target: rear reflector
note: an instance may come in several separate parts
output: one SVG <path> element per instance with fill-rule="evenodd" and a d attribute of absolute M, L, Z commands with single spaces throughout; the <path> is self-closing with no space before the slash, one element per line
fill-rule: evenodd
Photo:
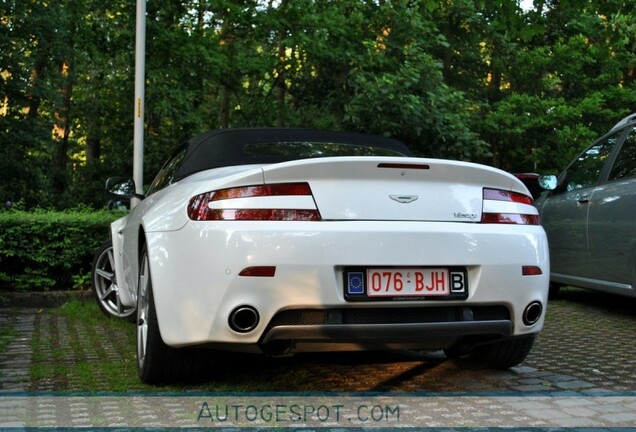
<path fill-rule="evenodd" d="M 248 277 L 275 277 L 276 267 L 274 266 L 257 266 L 255 267 L 248 267 L 242 270 L 239 274 L 239 276 Z"/>
<path fill-rule="evenodd" d="M 540 267 L 536 266 L 522 266 L 522 275 L 525 276 L 529 276 L 542 275 L 543 273 Z"/>
<path fill-rule="evenodd" d="M 321 217 L 313 202 L 311 189 L 307 183 L 287 183 L 279 184 L 249 186 L 223 189 L 198 195 L 191 199 L 187 209 L 188 217 L 192 220 L 198 221 L 217 220 L 290 221 L 320 221 Z M 286 196 L 292 197 L 305 196 L 310 200 L 309 208 L 268 208 L 268 197 L 284 197 Z M 246 199 L 254 199 L 253 208 L 245 204 Z"/>

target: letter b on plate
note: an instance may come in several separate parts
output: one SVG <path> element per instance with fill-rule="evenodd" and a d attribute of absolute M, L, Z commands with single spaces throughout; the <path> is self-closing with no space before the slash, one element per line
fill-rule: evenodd
<path fill-rule="evenodd" d="M 466 291 L 465 276 L 464 272 L 450 272 L 450 289 L 451 293 L 463 293 Z"/>

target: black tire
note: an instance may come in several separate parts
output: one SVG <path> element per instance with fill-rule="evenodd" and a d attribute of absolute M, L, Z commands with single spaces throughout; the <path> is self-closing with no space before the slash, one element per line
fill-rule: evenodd
<path fill-rule="evenodd" d="M 456 365 L 462 369 L 476 370 L 487 369 L 507 369 L 515 366 L 521 363 L 527 356 L 531 350 L 535 339 L 535 334 L 514 339 L 483 345 L 476 346 L 472 352 L 465 354 L 461 354 L 457 353 L 452 350 L 445 350 L 447 357 Z"/>
<path fill-rule="evenodd" d="M 149 384 L 158 384 L 191 379 L 202 374 L 204 366 L 207 362 L 207 352 L 201 349 L 183 348 L 174 348 L 166 345 L 161 337 L 154 302 L 151 274 L 149 269 L 147 252 L 144 248 L 141 254 L 137 302 L 137 349 L 138 373 L 142 382 Z"/>
<path fill-rule="evenodd" d="M 562 285 L 554 283 L 550 283 L 549 286 L 548 299 L 550 300 L 554 300 L 559 298 L 560 288 L 561 290 Z"/>
<path fill-rule="evenodd" d="M 91 273 L 91 285 L 94 297 L 98 305 L 104 314 L 111 318 L 119 318 L 128 320 L 134 323 L 136 308 L 123 306 L 119 297 L 119 290 L 117 283 L 114 262 L 112 241 L 110 239 L 103 243 L 93 259 Z"/>

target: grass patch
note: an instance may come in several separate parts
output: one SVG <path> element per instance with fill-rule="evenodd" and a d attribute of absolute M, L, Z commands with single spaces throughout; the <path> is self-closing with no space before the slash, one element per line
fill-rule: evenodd
<path fill-rule="evenodd" d="M 16 331 L 13 327 L 7 326 L 0 326 L 0 354 L 6 353 L 7 348 L 16 337 Z M 0 376 L 4 375 L 4 371 L 0 370 Z"/>
<path fill-rule="evenodd" d="M 94 324 L 103 322 L 104 320 L 108 320 L 108 317 L 104 316 L 100 309 L 94 301 L 86 301 L 72 300 L 58 308 L 52 310 L 53 313 L 58 314 L 72 321 L 81 321 L 87 324 Z M 119 322 L 119 320 L 112 319 L 114 325 Z"/>
<path fill-rule="evenodd" d="M 242 370 L 238 373 L 235 365 L 228 365 L 228 369 L 234 369 L 234 374 L 230 373 L 230 379 L 226 379 L 226 366 L 210 366 L 216 370 L 225 370 L 217 374 L 223 379 L 214 381 L 204 377 L 195 377 L 192 381 L 170 385 L 150 386 L 142 383 L 137 375 L 136 344 L 135 326 L 126 320 L 113 319 L 105 316 L 95 302 L 74 300 L 58 308 L 46 310 L 40 317 L 31 344 L 33 351 L 31 371 L 32 390 L 88 392 L 172 392 L 195 391 L 229 391 L 233 392 L 263 390 L 271 389 L 265 378 L 261 379 Z"/>
<path fill-rule="evenodd" d="M 83 362 L 73 365 L 61 363 L 45 364 L 35 364 L 31 370 L 31 378 L 37 382 L 48 382 L 52 384 L 55 391 L 102 392 L 120 392 L 137 391 L 148 392 L 162 390 L 143 385 L 138 379 L 134 368 L 127 367 L 120 362 Z"/>
<path fill-rule="evenodd" d="M 297 376 L 298 372 L 288 369 L 286 361 L 272 363 L 260 356 L 235 357 L 218 354 L 211 355 L 210 372 L 207 376 L 195 377 L 188 382 L 157 386 L 144 385 L 137 376 L 135 325 L 125 320 L 113 319 L 105 316 L 95 302 L 74 300 L 59 308 L 47 309 L 39 315 L 31 344 L 33 351 L 31 371 L 31 391 L 122 392 L 181 392 L 204 391 L 239 392 L 254 391 L 275 391 L 285 387 L 280 381 L 296 380 L 303 383 L 305 378 Z M 272 367 L 260 367 L 267 364 Z"/>
<path fill-rule="evenodd" d="M 15 339 L 16 333 L 15 329 L 10 327 L 0 326 L 0 354 L 6 352 L 7 348 L 11 342 Z M 0 376 L 4 375 L 4 371 L 0 370 Z"/>
<path fill-rule="evenodd" d="M 0 353 L 4 353 L 9 345 L 15 337 L 16 333 L 15 329 L 8 327 L 0 326 Z"/>
<path fill-rule="evenodd" d="M 58 308 L 46 310 L 39 318 L 31 345 L 33 349 L 33 362 L 31 368 L 32 387 L 56 391 L 78 391 L 95 392 L 152 391 L 153 388 L 142 384 L 137 377 L 135 354 L 135 327 L 125 320 L 111 319 L 104 315 L 95 302 L 74 300 Z"/>

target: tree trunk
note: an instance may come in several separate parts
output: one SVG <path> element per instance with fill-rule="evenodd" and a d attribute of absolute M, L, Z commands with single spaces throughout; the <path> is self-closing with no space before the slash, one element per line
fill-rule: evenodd
<path fill-rule="evenodd" d="M 277 72 L 277 76 L 275 86 L 275 94 L 277 111 L 276 118 L 276 127 L 284 127 L 286 122 L 285 109 L 286 108 L 285 101 L 286 92 L 285 75 L 285 47 L 282 40 L 278 48 L 278 54 L 280 65 Z"/>
<path fill-rule="evenodd" d="M 98 161 L 101 155 L 101 106 L 99 98 L 94 91 L 90 99 L 91 103 L 90 112 L 86 119 L 87 125 L 86 151 L 87 165 L 91 166 Z M 100 74 L 96 69 L 91 72 L 91 82 L 96 89 L 102 86 L 102 78 Z"/>
<path fill-rule="evenodd" d="M 45 53 L 40 53 L 38 56 L 33 69 L 32 70 L 30 80 L 30 95 L 28 96 L 29 102 L 27 117 L 29 119 L 33 119 L 37 118 L 39 107 L 42 99 L 37 95 L 39 86 L 46 67 L 47 57 Z"/>
<path fill-rule="evenodd" d="M 229 123 L 230 101 L 230 90 L 227 86 L 223 85 L 221 95 L 221 102 L 219 119 L 220 127 L 223 128 L 229 128 Z"/>
<path fill-rule="evenodd" d="M 62 104 L 58 108 L 54 114 L 54 123 L 52 133 L 53 139 L 57 146 L 54 158 L 54 168 L 62 172 L 66 170 L 68 163 L 69 137 L 70 133 L 70 116 L 72 89 L 72 63 L 63 62 L 60 66 L 60 73 L 62 76 L 63 84 L 60 90 L 62 97 Z"/>

